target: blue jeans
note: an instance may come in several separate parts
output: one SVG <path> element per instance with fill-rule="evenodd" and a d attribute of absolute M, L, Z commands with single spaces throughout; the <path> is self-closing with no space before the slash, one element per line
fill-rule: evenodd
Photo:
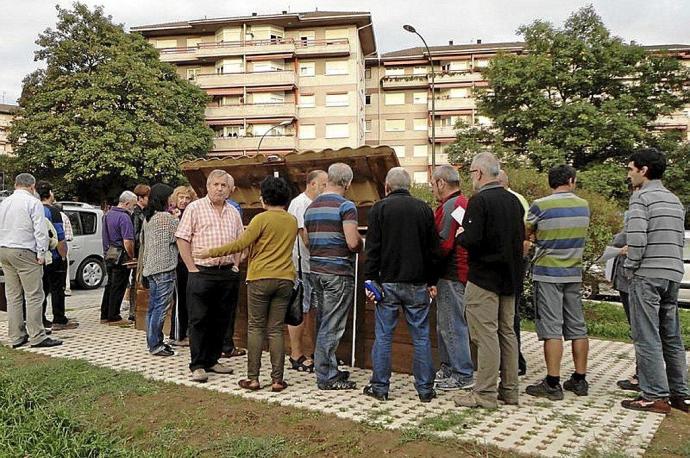
<path fill-rule="evenodd" d="M 150 353 L 155 353 L 164 348 L 163 324 L 175 290 L 176 271 L 172 271 L 155 274 L 147 277 L 149 284 L 149 301 L 146 319 L 147 339 L 147 345 Z"/>
<path fill-rule="evenodd" d="M 640 389 L 644 398 L 648 400 L 666 399 L 670 395 L 688 397 L 690 393 L 687 383 L 687 360 L 681 335 L 677 302 L 679 283 L 661 279 L 634 276 L 629 288 L 631 330 L 635 347 Z"/>
<path fill-rule="evenodd" d="M 373 373 L 370 382 L 374 391 L 378 394 L 388 394 L 391 372 L 391 356 L 393 333 L 397 324 L 399 306 L 403 308 L 414 347 L 413 372 L 415 379 L 415 387 L 420 395 L 427 395 L 432 391 L 434 380 L 434 371 L 431 348 L 429 325 L 429 313 L 430 305 L 426 285 L 405 283 L 383 283 L 384 298 L 382 302 L 376 305 L 375 315 L 376 319 L 375 334 L 375 340 L 372 350 Z"/>
<path fill-rule="evenodd" d="M 437 284 L 438 294 L 436 298 L 437 310 L 437 329 L 439 354 L 442 369 L 448 368 L 451 376 L 457 380 L 465 379 L 472 379 L 474 369 L 471 357 L 468 325 L 466 320 L 464 299 L 465 285 L 458 281 L 453 281 L 445 279 L 440 279 Z"/>
<path fill-rule="evenodd" d="M 315 347 L 314 362 L 317 384 L 327 384 L 335 380 L 338 374 L 336 351 L 345 330 L 349 312 L 353 302 L 354 286 L 354 278 L 349 276 L 312 273 L 311 278 L 313 291 L 311 296 L 317 303 L 317 317 L 318 329 Z"/>

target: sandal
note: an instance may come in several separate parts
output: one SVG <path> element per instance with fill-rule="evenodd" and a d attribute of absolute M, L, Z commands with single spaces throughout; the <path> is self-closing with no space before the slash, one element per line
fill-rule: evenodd
<path fill-rule="evenodd" d="M 283 380 L 278 380 L 274 379 L 272 383 L 272 387 L 271 388 L 272 392 L 280 392 L 284 390 L 284 389 L 288 387 L 288 384 Z"/>
<path fill-rule="evenodd" d="M 256 391 L 261 389 L 261 387 L 258 381 L 258 380 L 243 379 L 238 382 L 238 384 L 241 388 L 252 391 Z"/>
<path fill-rule="evenodd" d="M 222 358 L 228 358 L 244 356 L 247 354 L 246 349 L 237 347 L 235 347 L 229 352 L 223 352 L 221 355 Z"/>
<path fill-rule="evenodd" d="M 311 364 L 304 364 L 307 360 L 306 356 L 302 355 L 296 360 L 289 356 L 289 360 L 292 366 L 292 369 L 296 370 L 299 372 L 306 372 L 313 373 L 314 369 L 313 360 Z"/>

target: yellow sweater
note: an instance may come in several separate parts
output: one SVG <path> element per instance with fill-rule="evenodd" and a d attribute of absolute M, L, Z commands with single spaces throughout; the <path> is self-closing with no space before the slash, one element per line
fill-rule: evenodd
<path fill-rule="evenodd" d="M 295 217 L 283 210 L 268 210 L 254 217 L 240 238 L 223 246 L 208 250 L 211 257 L 217 257 L 239 252 L 250 246 L 247 281 L 263 279 L 295 279 L 295 270 L 292 260 L 292 250 L 298 230 Z"/>

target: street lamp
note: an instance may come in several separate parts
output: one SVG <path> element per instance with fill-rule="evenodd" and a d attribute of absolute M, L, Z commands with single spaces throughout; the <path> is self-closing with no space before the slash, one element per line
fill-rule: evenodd
<path fill-rule="evenodd" d="M 436 165 L 435 157 L 436 157 L 435 151 L 436 149 L 435 138 L 435 74 L 433 62 L 430 50 L 424 38 L 416 30 L 412 25 L 407 24 L 403 25 L 403 29 L 418 36 L 422 41 L 426 49 L 427 56 L 431 67 L 431 90 L 432 98 L 431 102 L 432 140 L 432 170 Z"/>
<path fill-rule="evenodd" d="M 287 126 L 291 124 L 291 120 L 285 120 L 273 126 L 266 131 L 261 137 L 257 147 L 256 153 L 258 156 L 260 149 L 261 145 L 264 138 L 267 134 L 278 127 L 282 127 Z"/>

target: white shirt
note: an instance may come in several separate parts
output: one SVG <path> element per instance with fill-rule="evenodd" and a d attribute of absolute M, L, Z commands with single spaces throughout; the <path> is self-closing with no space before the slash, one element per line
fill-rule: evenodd
<path fill-rule="evenodd" d="M 31 250 L 39 256 L 43 255 L 48 249 L 49 240 L 43 205 L 38 199 L 25 190 L 19 189 L 0 203 L 0 247 Z"/>
<path fill-rule="evenodd" d="M 313 201 L 304 193 L 302 193 L 294 198 L 289 205 L 288 212 L 297 219 L 298 230 L 304 229 L 304 217 L 306 210 Z M 293 247 L 293 251 L 292 256 L 294 265 L 298 268 L 298 243 L 299 245 L 299 253 L 302 259 L 302 269 L 303 273 L 310 273 L 310 267 L 309 263 L 310 255 L 309 251 L 298 232 L 297 239 Z"/>

